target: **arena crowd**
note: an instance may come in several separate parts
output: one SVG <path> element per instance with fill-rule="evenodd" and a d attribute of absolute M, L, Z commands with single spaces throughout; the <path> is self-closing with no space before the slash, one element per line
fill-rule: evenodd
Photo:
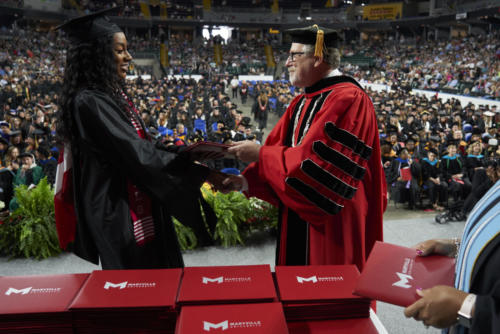
<path fill-rule="evenodd" d="M 437 94 L 431 98 L 410 94 L 411 89 L 437 90 L 491 99 L 500 99 L 500 46 L 498 34 L 445 41 L 422 41 L 412 43 L 390 40 L 346 45 L 342 53 L 347 57 L 355 55 L 374 59 L 373 65 L 368 68 L 343 62 L 339 70 L 363 83 L 386 84 L 394 89 L 390 92 L 369 92 L 376 110 L 382 147 L 382 158 L 391 199 L 405 209 L 447 210 L 447 219 L 463 219 L 474 203 L 496 180 L 500 151 L 498 143 L 500 122 L 500 109 L 486 105 L 463 105 L 457 100 L 444 100 Z M 262 141 L 264 133 L 273 127 L 266 122 L 270 113 L 281 116 L 292 99 L 300 92 L 289 84 L 285 68 L 279 79 L 271 82 L 239 81 L 238 74 L 263 74 L 275 70 L 267 67 L 263 46 L 271 42 L 268 38 L 245 41 L 230 40 L 223 46 L 223 63 L 219 66 L 213 61 L 213 45 L 218 38 L 188 40 L 174 34 L 168 42 L 170 66 L 162 77 L 142 78 L 141 74 L 151 74 L 149 70 L 135 66 L 129 73 L 138 77 L 127 82 L 127 89 L 151 134 L 166 145 L 186 145 L 202 140 L 230 143 L 244 139 Z M 1 31 L 0 48 L 0 125 L 1 199 L 8 208 L 13 196 L 14 185 L 36 183 L 40 175 L 46 176 L 53 184 L 58 148 L 55 142 L 55 116 L 59 110 L 58 99 L 64 66 L 66 44 L 54 33 L 43 33 L 17 28 Z M 131 53 L 143 51 L 159 52 L 160 37 L 147 38 L 133 35 L 129 38 Z M 211 162 L 218 169 L 231 168 L 242 171 L 245 165 L 229 158 Z M 283 63 L 288 52 L 273 40 L 277 63 Z M 167 75 L 200 74 L 202 79 L 167 79 Z M 241 111 L 241 104 L 251 107 L 253 120 Z"/>

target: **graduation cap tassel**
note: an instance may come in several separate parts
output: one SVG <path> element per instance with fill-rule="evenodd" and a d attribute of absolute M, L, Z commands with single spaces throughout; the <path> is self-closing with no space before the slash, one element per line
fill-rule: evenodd
<path fill-rule="evenodd" d="M 314 56 L 321 57 L 323 56 L 323 52 L 324 36 L 324 31 L 320 29 L 319 28 L 317 25 L 313 25 L 313 27 L 317 29 L 316 41 L 315 45 L 315 49 Z"/>

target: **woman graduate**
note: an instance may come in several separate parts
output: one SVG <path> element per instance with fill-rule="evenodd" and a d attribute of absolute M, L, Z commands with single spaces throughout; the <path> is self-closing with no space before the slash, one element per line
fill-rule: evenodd
<path fill-rule="evenodd" d="M 70 249 L 77 255 L 96 264 L 100 261 L 103 269 L 159 268 L 183 267 L 183 261 L 171 216 L 177 217 L 180 221 L 193 227 L 202 233 L 202 243 L 210 238 L 203 224 L 200 207 L 200 186 L 206 180 L 217 183 L 217 174 L 204 166 L 191 162 L 187 156 L 168 151 L 150 137 L 130 98 L 124 92 L 125 77 L 132 58 L 127 49 L 127 41 L 123 32 L 104 15 L 109 9 L 74 19 L 58 27 L 69 34 L 69 40 L 61 105 L 62 112 L 58 124 L 57 133 L 65 146 L 64 157 L 66 165 L 72 160 L 72 178 L 68 181 L 67 174 L 58 173 L 56 184 L 56 219 L 61 246 Z M 75 224 L 71 223 L 71 208 L 67 208 L 68 201 L 74 203 Z M 69 193 L 75 197 L 68 199 L 68 184 L 74 188 Z M 62 184 L 63 191 L 58 191 L 57 184 Z"/>

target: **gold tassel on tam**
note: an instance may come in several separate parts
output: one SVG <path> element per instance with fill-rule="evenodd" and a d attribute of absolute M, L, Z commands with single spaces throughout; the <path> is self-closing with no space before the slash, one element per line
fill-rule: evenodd
<path fill-rule="evenodd" d="M 314 56 L 321 57 L 323 56 L 324 35 L 324 31 L 322 30 L 321 30 L 316 24 L 312 26 L 317 29 L 317 32 L 315 48 Z"/>

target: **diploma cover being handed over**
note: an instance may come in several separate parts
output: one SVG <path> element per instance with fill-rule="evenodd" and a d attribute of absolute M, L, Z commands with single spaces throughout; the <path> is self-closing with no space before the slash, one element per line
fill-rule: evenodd
<path fill-rule="evenodd" d="M 218 152 L 220 155 L 220 157 L 229 158 L 235 158 L 234 154 L 228 153 L 227 149 L 231 146 L 229 145 L 213 142 L 204 141 L 200 141 L 185 147 L 184 152 L 199 154 L 203 155 L 208 154 L 212 154 L 216 155 Z"/>

